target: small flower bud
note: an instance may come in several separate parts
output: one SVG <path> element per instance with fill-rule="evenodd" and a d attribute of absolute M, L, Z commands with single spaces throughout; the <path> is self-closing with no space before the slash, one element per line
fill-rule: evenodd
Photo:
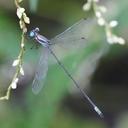
<path fill-rule="evenodd" d="M 99 2 L 99 0 L 92 0 L 95 2 Z"/>
<path fill-rule="evenodd" d="M 101 12 L 100 11 L 96 11 L 95 13 L 96 17 L 101 18 Z"/>
<path fill-rule="evenodd" d="M 115 20 L 114 20 L 110 22 L 109 25 L 111 27 L 116 27 L 118 24 L 119 23 Z"/>
<path fill-rule="evenodd" d="M 11 84 L 12 89 L 16 89 L 17 88 L 17 84 L 19 79 L 17 77 Z"/>
<path fill-rule="evenodd" d="M 25 33 L 27 32 L 27 28 L 25 26 L 23 29 L 24 34 Z"/>
<path fill-rule="evenodd" d="M 17 15 L 20 20 L 22 16 L 25 10 L 26 9 L 20 7 L 18 8 L 17 9 Z"/>
<path fill-rule="evenodd" d="M 118 37 L 115 35 L 112 36 L 113 42 L 114 43 L 118 43 Z"/>
<path fill-rule="evenodd" d="M 19 24 L 21 29 L 23 29 L 24 25 L 24 23 L 21 19 L 19 22 Z"/>
<path fill-rule="evenodd" d="M 122 45 L 126 44 L 125 43 L 125 40 L 123 38 L 119 37 L 118 39 L 118 43 Z"/>
<path fill-rule="evenodd" d="M 25 76 L 24 75 L 24 71 L 22 67 L 21 65 L 20 70 L 21 75 Z"/>
<path fill-rule="evenodd" d="M 91 4 L 89 2 L 85 4 L 84 3 L 83 10 L 87 11 L 90 10 L 91 6 Z"/>
<path fill-rule="evenodd" d="M 99 18 L 98 20 L 98 24 L 101 26 L 104 26 L 105 24 L 105 20 L 103 18 Z"/>
<path fill-rule="evenodd" d="M 19 59 L 15 60 L 14 59 L 12 66 L 14 67 L 18 65 L 19 63 Z"/>
<path fill-rule="evenodd" d="M 107 10 L 105 6 L 99 6 L 100 11 L 103 13 L 105 13 Z"/>
<path fill-rule="evenodd" d="M 107 37 L 107 40 L 109 44 L 113 44 L 113 38 L 111 37 Z"/>
<path fill-rule="evenodd" d="M 24 22 L 28 24 L 30 24 L 30 20 L 29 17 L 27 17 L 26 13 L 23 13 Z"/>
<path fill-rule="evenodd" d="M 21 48 L 25 47 L 24 46 L 24 43 L 21 43 Z"/>

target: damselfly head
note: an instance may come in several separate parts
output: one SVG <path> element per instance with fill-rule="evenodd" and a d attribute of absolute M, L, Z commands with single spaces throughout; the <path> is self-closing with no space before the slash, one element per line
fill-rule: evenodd
<path fill-rule="evenodd" d="M 35 37 L 36 33 L 40 32 L 39 31 L 39 28 L 34 28 L 36 29 L 31 30 L 29 34 L 30 37 L 33 38 Z"/>

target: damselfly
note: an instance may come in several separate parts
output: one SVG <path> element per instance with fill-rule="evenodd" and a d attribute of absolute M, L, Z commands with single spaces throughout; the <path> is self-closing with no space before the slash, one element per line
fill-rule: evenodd
<path fill-rule="evenodd" d="M 54 52 L 52 48 L 52 46 L 56 45 L 62 43 L 60 44 L 72 45 L 75 47 L 77 47 L 79 45 L 83 44 L 83 46 L 86 45 L 86 36 L 85 32 L 87 28 L 86 21 L 87 20 L 83 19 L 81 20 L 72 26 L 62 33 L 53 38 L 54 39 L 49 40 L 45 37 L 39 34 L 39 28 L 37 28 L 33 29 L 30 33 L 30 37 L 35 39 L 37 42 L 43 46 L 43 52 L 40 58 L 38 67 L 36 72 L 35 77 L 32 84 L 32 88 L 33 92 L 37 94 L 41 89 L 43 87 L 43 83 L 41 83 L 41 81 L 44 82 L 44 80 L 47 74 L 48 68 L 48 53 L 51 53 L 52 55 L 56 60 L 59 65 L 64 71 L 69 78 L 71 79 L 74 84 L 80 91 L 84 98 L 87 99 L 90 104 L 93 108 L 98 114 L 101 117 L 103 117 L 103 113 L 100 110 L 88 96 L 78 84 L 76 81 L 65 67 L 60 61 Z"/>

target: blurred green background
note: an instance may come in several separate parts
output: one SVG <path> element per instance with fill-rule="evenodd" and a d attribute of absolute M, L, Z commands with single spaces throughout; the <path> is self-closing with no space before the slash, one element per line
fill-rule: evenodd
<path fill-rule="evenodd" d="M 0 128 L 108 128 L 128 128 L 128 105 L 127 101 L 128 95 L 127 91 L 128 89 L 128 54 L 127 41 L 128 25 L 127 27 L 128 19 L 127 9 L 128 5 L 128 0 L 101 0 L 101 4 L 107 7 L 108 11 L 105 15 L 106 19 L 110 20 L 114 19 L 118 21 L 119 25 L 114 30 L 115 34 L 122 36 L 126 41 L 126 45 L 122 46 L 116 44 L 109 46 L 106 41 L 104 30 L 103 28 L 87 22 L 87 30 L 92 29 L 92 30 L 87 41 L 88 45 L 85 49 L 79 50 L 72 53 L 68 50 L 68 53 L 66 50 L 62 52 L 61 50 L 56 52 L 57 55 L 69 70 L 73 76 L 93 100 L 105 115 L 105 119 L 100 119 L 87 102 L 82 99 L 78 89 L 76 89 L 70 80 L 58 66 L 55 62 L 50 61 L 48 75 L 45 81 L 45 86 L 38 95 L 34 95 L 31 90 L 31 85 L 34 74 L 35 68 L 38 63 L 38 59 L 40 54 L 39 49 L 31 48 L 35 43 L 26 36 L 26 50 L 24 58 L 24 64 L 25 76 L 22 76 L 16 90 L 12 91 L 11 96 L 9 101 L 0 101 Z M 28 31 L 38 26 L 41 30 L 41 33 L 47 37 L 51 38 L 60 33 L 73 24 L 83 18 L 94 17 L 92 12 L 83 12 L 82 7 L 86 1 L 82 0 L 24 0 L 22 4 L 31 20 L 31 23 L 28 27 Z M 19 28 L 18 19 L 16 16 L 16 10 L 13 0 L 0 0 L 0 95 L 3 96 L 13 76 L 15 69 L 12 65 L 13 61 L 18 55 L 20 46 L 21 32 Z"/>

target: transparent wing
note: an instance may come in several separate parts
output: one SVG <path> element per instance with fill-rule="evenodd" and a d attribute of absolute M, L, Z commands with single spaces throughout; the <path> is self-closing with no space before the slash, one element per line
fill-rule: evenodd
<path fill-rule="evenodd" d="M 73 48 L 77 48 L 75 49 L 82 48 L 85 46 L 86 46 L 87 38 L 89 37 L 90 33 L 91 29 L 92 31 L 92 25 L 93 27 L 92 23 L 94 23 L 92 19 L 91 20 L 89 19 L 85 20 L 87 19 L 83 19 L 81 20 L 72 26 L 70 27 L 62 33 L 58 35 L 49 41 L 53 44 L 61 45 L 61 46 L 72 49 Z"/>
<path fill-rule="evenodd" d="M 42 50 L 41 56 L 39 62 L 35 75 L 32 85 L 32 89 L 33 93 L 38 94 L 41 89 L 42 89 L 44 82 L 45 79 L 47 74 L 48 68 L 48 56 L 49 52 L 47 48 L 43 47 Z"/>

